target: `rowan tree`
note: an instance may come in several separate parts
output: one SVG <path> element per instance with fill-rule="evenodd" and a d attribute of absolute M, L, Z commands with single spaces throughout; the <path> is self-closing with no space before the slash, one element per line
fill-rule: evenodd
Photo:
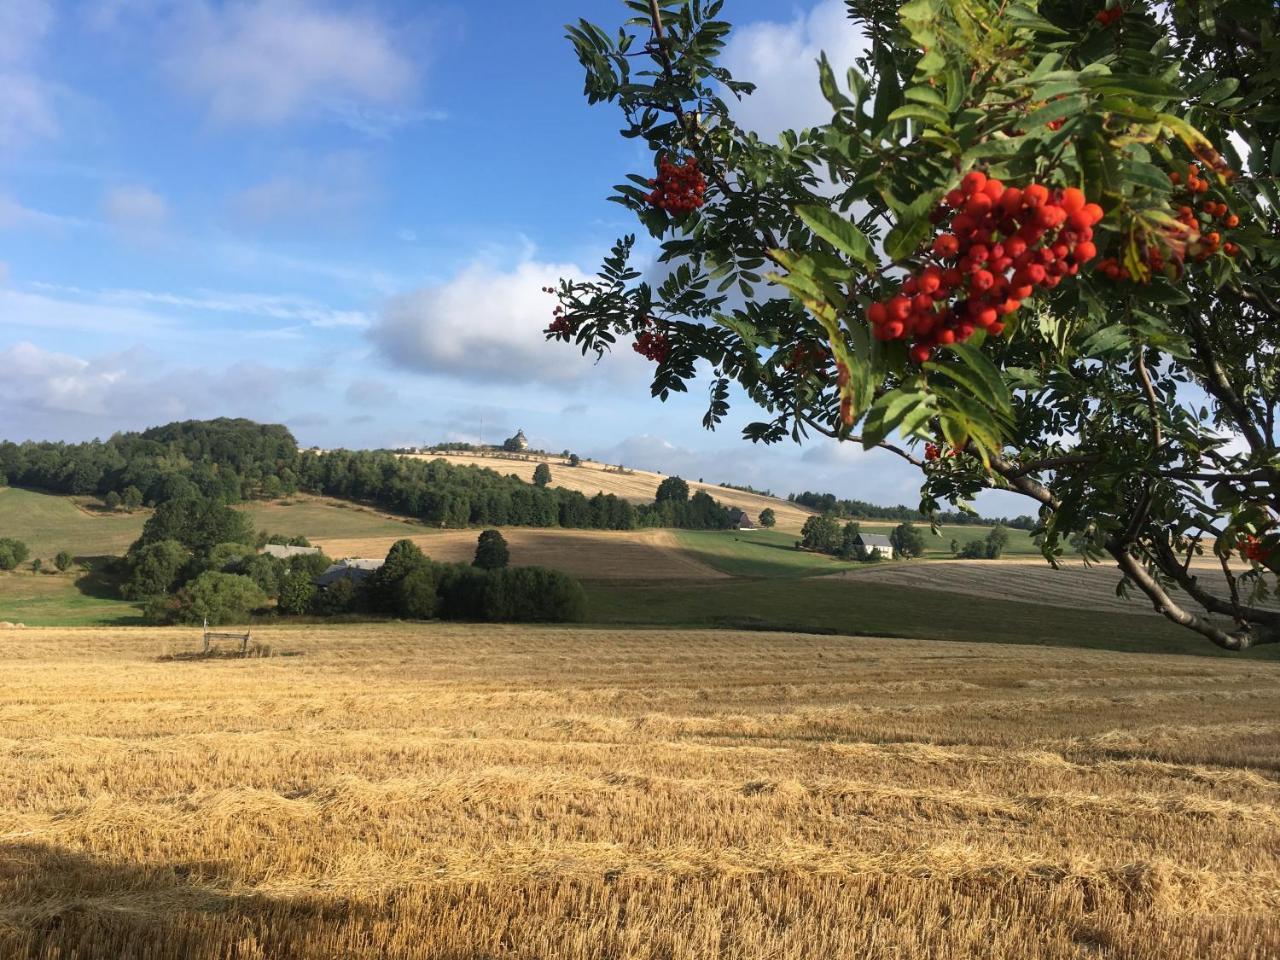
<path fill-rule="evenodd" d="M 628 175 L 612 198 L 631 211 L 656 248 L 657 269 L 641 269 L 634 235 L 620 239 L 593 280 L 560 280 L 548 336 L 599 354 L 623 340 L 654 363 L 652 394 L 664 400 L 710 370 L 706 427 L 715 428 L 740 396 L 764 411 L 744 436 L 765 443 L 821 435 L 889 450 L 923 472 L 921 510 L 934 515 L 944 501 L 963 507 L 984 488 L 1013 491 L 1036 505 L 1042 553 L 1056 563 L 1076 536 L 1087 562 L 1109 558 L 1161 614 L 1230 650 L 1280 640 L 1280 614 L 1261 605 L 1280 569 L 1280 457 L 1275 434 L 1280 308 L 1280 11 L 1262 0 L 1127 2 L 1092 0 L 848 0 L 849 26 L 866 40 L 866 53 L 851 65 L 818 61 L 814 77 L 830 107 L 830 121 L 767 141 L 734 123 L 732 103 L 754 89 L 717 61 L 732 27 L 718 18 L 722 0 L 629 0 L 626 24 L 610 31 L 582 21 L 567 29 L 586 74 L 586 97 L 621 108 L 624 136 L 647 145 L 654 167 Z M 1214 577 L 1197 576 L 1191 561 L 1202 555 L 1219 565 Z"/>

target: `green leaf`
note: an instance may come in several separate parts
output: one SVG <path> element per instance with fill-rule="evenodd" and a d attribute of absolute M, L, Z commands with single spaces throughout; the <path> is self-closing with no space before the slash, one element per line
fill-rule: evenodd
<path fill-rule="evenodd" d="M 804 205 L 796 208 L 796 213 L 815 234 L 830 243 L 847 256 L 871 270 L 878 269 L 878 263 L 869 241 L 863 233 L 852 223 L 825 207 L 816 205 Z"/>
<path fill-rule="evenodd" d="M 949 116 L 939 109 L 920 103 L 908 103 L 894 110 L 887 118 L 888 123 L 906 119 L 917 120 L 944 131 L 951 131 Z"/>

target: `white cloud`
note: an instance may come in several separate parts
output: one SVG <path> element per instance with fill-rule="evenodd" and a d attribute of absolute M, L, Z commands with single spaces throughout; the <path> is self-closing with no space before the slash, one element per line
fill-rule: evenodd
<path fill-rule="evenodd" d="M 108 221 L 123 229 L 131 231 L 153 231 L 163 227 L 168 218 L 169 208 L 164 198 L 146 187 L 135 185 L 123 185 L 108 189 L 104 195 L 102 205 L 104 215 Z"/>
<path fill-rule="evenodd" d="M 13 150 L 33 140 L 53 136 L 58 130 L 51 85 L 38 74 L 34 64 L 54 21 L 52 0 L 5 0 L 0 5 L 0 149 Z"/>
<path fill-rule="evenodd" d="M 254 316 L 320 328 L 364 328 L 371 324 L 368 315 L 360 311 L 333 308 L 301 297 L 281 295 L 198 290 L 189 296 L 169 292 L 134 289 L 89 289 L 72 286 L 35 282 L 30 285 L 39 291 L 89 299 L 108 306 L 154 306 L 246 316 Z"/>
<path fill-rule="evenodd" d="M 220 6 L 191 0 L 184 5 L 186 30 L 168 62 L 168 70 L 185 89 L 208 102 L 211 117 L 219 122 L 275 123 L 306 115 L 351 109 L 365 104 L 392 105 L 407 95 L 415 83 L 414 65 L 396 48 L 390 27 L 370 15 L 325 7 L 310 0 L 240 0 Z"/>
<path fill-rule="evenodd" d="M 276 176 L 236 193 L 230 198 L 229 206 L 236 223 L 250 227 L 297 226 L 331 228 L 344 226 L 372 198 L 374 179 L 366 157 L 359 152 L 346 151 L 315 158 L 294 157 L 291 171 Z"/>
<path fill-rule="evenodd" d="M 6 194 L 0 193 L 0 229 L 12 229 L 35 228 L 47 230 L 55 230 L 70 227 L 86 226 L 87 222 L 77 218 L 54 214 L 26 207 Z"/>
<path fill-rule="evenodd" d="M 30 436 L 40 438 L 85 438 L 124 429 L 138 428 L 182 418 L 243 415 L 262 420 L 275 418 L 281 398 L 293 389 L 314 387 L 319 374 L 306 369 L 286 369 L 250 362 L 237 362 L 224 367 L 170 366 L 144 348 L 88 358 L 45 350 L 24 340 L 0 352 L 0 367 L 6 374 L 0 381 L 0 423 L 19 425 Z"/>
<path fill-rule="evenodd" d="M 784 129 L 798 129 L 830 121 L 832 110 L 820 92 L 816 62 L 824 50 L 841 85 L 848 68 L 869 50 L 868 40 L 847 17 L 846 5 L 840 0 L 824 0 L 806 15 L 802 15 L 788 23 L 768 22 L 750 23 L 738 28 L 727 43 L 723 61 L 737 79 L 758 84 L 756 92 L 731 108 L 735 119 L 742 126 L 771 139 Z"/>
<path fill-rule="evenodd" d="M 545 340 L 543 331 L 551 321 L 556 299 L 541 291 L 559 278 L 583 278 L 583 270 L 572 264 L 557 264 L 526 260 L 508 272 L 480 264 L 472 265 L 447 282 L 403 295 L 388 302 L 370 334 L 385 359 L 405 368 L 466 379 L 483 379 L 506 384 L 535 382 L 565 386 L 589 378 L 597 368 L 573 347 Z M 623 346 L 607 359 L 612 377 L 631 367 L 619 362 L 624 356 L 635 356 Z"/>

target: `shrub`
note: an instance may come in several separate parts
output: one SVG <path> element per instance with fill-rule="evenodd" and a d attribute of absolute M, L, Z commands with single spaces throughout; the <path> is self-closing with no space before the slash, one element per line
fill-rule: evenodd
<path fill-rule="evenodd" d="M 678 476 L 666 477 L 660 484 L 655 495 L 655 503 L 661 503 L 669 501 L 676 502 L 686 502 L 689 498 L 690 493 L 688 483 Z"/>
<path fill-rule="evenodd" d="M 925 540 L 923 535 L 915 525 L 909 522 L 904 522 L 894 529 L 890 536 L 890 540 L 898 556 L 906 559 L 922 557 L 925 551 Z"/>
<path fill-rule="evenodd" d="M 483 603 L 487 574 L 485 570 L 463 564 L 450 564 L 437 567 L 437 614 L 441 619 L 458 620 L 483 620 Z"/>
<path fill-rule="evenodd" d="M 9 538 L 0 538 L 0 570 L 14 570 L 29 557 L 29 549 L 24 542 Z"/>
<path fill-rule="evenodd" d="M 534 471 L 532 480 L 535 486 L 542 487 L 548 486 L 552 481 L 552 475 L 549 465 L 544 462 L 537 465 Z"/>
<path fill-rule="evenodd" d="M 106 509 L 112 511 L 118 510 L 122 505 L 122 497 L 116 491 L 112 490 L 107 493 L 103 499 L 103 504 Z"/>
<path fill-rule="evenodd" d="M 353 612 L 363 600 L 363 594 L 350 579 L 344 578 L 334 582 L 322 590 L 317 589 L 313 596 L 312 612 L 324 616 L 329 616 Z"/>
<path fill-rule="evenodd" d="M 127 559 L 128 571 L 126 580 L 121 587 L 121 594 L 125 599 L 138 600 L 160 595 L 167 595 L 180 581 L 183 571 L 190 559 L 188 551 L 175 540 L 161 540 L 131 552 Z"/>
<path fill-rule="evenodd" d="M 997 524 L 988 533 L 985 541 L 988 559 L 1000 559 L 1010 539 L 1008 531 L 1002 524 Z"/>
<path fill-rule="evenodd" d="M 833 554 L 839 549 L 841 538 L 841 531 L 836 521 L 828 517 L 815 515 L 808 518 L 802 529 L 802 543 L 803 548 L 819 552 Z"/>
<path fill-rule="evenodd" d="M 479 535 L 473 566 L 487 570 L 492 570 L 504 568 L 509 564 L 509 552 L 506 540 L 498 530 L 485 530 Z"/>
<path fill-rule="evenodd" d="M 484 587 L 482 606 L 483 619 L 493 621 L 522 622 L 556 622 L 579 621 L 585 618 L 585 594 L 577 580 L 560 571 L 539 567 L 528 566 L 508 568 L 490 572 Z"/>
<path fill-rule="evenodd" d="M 267 597 L 258 585 L 246 576 L 209 571 L 202 574 L 175 595 L 173 604 L 168 609 L 169 622 L 197 624 L 207 620 L 210 625 L 219 625 L 246 621 L 252 611 L 265 604 Z"/>
<path fill-rule="evenodd" d="M 60 572 L 65 572 L 74 564 L 74 556 L 68 550 L 61 550 L 55 557 L 54 562 L 56 569 Z"/>
<path fill-rule="evenodd" d="M 409 571 L 396 585 L 396 603 L 398 615 L 406 619 L 424 620 L 432 617 L 436 612 L 438 583 L 434 571 L 429 564 Z"/>
<path fill-rule="evenodd" d="M 236 571 L 253 580 L 267 596 L 278 596 L 287 573 L 287 568 L 282 560 L 267 554 L 256 554 L 242 560 L 236 567 Z"/>
<path fill-rule="evenodd" d="M 283 615 L 299 615 L 311 612 L 315 604 L 317 589 L 313 581 L 313 576 L 307 570 L 293 569 L 283 577 L 279 591 L 277 609 Z"/>

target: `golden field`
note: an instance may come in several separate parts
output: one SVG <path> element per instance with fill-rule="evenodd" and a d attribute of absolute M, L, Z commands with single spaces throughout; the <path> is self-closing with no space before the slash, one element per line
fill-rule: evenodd
<path fill-rule="evenodd" d="M 198 630 L 94 629 L 0 631 L 0 958 L 238 958 L 783 958 L 1272 958 L 1280 951 L 1280 664 L 978 644 L 753 633 L 386 624 L 279 628 L 258 633 L 274 657 L 190 662 L 160 657 L 198 644 Z"/>
<path fill-rule="evenodd" d="M 718 579 L 726 576 L 685 551 L 669 529 L 650 529 L 626 531 L 514 527 L 502 529 L 514 564 L 548 566 L 585 579 L 656 580 Z M 475 555 L 478 532 L 472 528 L 386 536 L 340 538 L 320 537 L 312 541 L 332 557 L 384 558 L 397 539 L 412 539 L 434 560 L 445 562 L 470 562 Z"/>
<path fill-rule="evenodd" d="M 601 492 L 637 503 L 651 503 L 665 475 L 628 467 L 620 472 L 616 466 L 583 459 L 578 467 L 571 467 L 563 457 L 534 454 L 478 454 L 451 452 L 436 454 L 410 455 L 417 459 L 442 459 L 451 464 L 487 468 L 502 474 L 514 474 L 529 483 L 539 462 L 546 462 L 552 472 L 552 485 L 580 492 L 589 497 Z M 798 531 L 813 511 L 786 500 L 701 482 L 694 478 L 685 477 L 691 492 L 704 491 L 726 506 L 743 509 L 754 521 L 765 507 L 774 509 L 778 528 Z"/>

